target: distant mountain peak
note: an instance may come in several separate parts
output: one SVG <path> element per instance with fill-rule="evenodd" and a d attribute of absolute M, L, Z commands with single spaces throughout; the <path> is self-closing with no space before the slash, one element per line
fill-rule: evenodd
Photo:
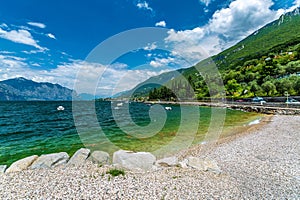
<path fill-rule="evenodd" d="M 295 16 L 300 15 L 300 7 L 299 7 L 294 10 L 290 12 L 284 14 L 280 16 L 280 18 L 278 20 L 278 25 L 280 25 L 286 21 L 290 20 Z"/>
<path fill-rule="evenodd" d="M 45 82 L 46 83 L 40 83 L 27 79 L 23 77 L 19 77 L 11 79 L 0 81 L 0 100 L 4 101 L 11 100 L 19 101 L 20 100 L 36 100 L 47 101 L 68 100 L 72 100 L 72 95 L 74 94 L 76 95 L 75 91 L 62 86 L 58 84 L 54 84 Z"/>
<path fill-rule="evenodd" d="M 16 78 L 12 78 L 14 79 L 24 81 L 25 81 L 29 80 L 23 77 L 18 77 Z"/>

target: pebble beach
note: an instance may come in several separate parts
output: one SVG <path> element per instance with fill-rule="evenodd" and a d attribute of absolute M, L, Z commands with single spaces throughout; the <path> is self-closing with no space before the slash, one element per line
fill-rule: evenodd
<path fill-rule="evenodd" d="M 300 116 L 275 116 L 269 118 L 269 122 L 261 126 L 256 126 L 247 132 L 216 145 L 202 155 L 201 144 L 177 155 L 179 158 L 189 155 L 208 158 L 216 162 L 222 171 L 221 174 L 189 168 L 169 167 L 159 168 L 149 172 L 134 172 L 126 171 L 125 175 L 113 177 L 106 173 L 111 166 L 98 166 L 90 162 L 80 167 L 59 167 L 52 169 L 27 170 L 16 173 L 10 173 L 0 174 L 0 199 L 300 199 L 300 148 L 299 144 L 300 128 Z"/>

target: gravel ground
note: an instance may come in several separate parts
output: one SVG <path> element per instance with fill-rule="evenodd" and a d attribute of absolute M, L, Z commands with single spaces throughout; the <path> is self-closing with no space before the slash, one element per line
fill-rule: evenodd
<path fill-rule="evenodd" d="M 191 169 L 173 168 L 166 168 L 151 172 L 143 173 L 126 172 L 126 176 L 110 177 L 106 172 L 109 167 L 99 167 L 90 163 L 82 167 L 66 168 L 61 167 L 49 170 L 29 170 L 18 173 L 0 174 L 0 199 L 300 199 L 300 149 L 299 145 L 300 127 L 300 116 L 274 116 L 269 123 L 264 126 L 224 143 L 217 145 L 205 156 L 216 161 L 223 172 L 219 175 L 209 172 L 205 172 Z M 188 154 L 200 157 L 200 147 L 189 149 Z"/>

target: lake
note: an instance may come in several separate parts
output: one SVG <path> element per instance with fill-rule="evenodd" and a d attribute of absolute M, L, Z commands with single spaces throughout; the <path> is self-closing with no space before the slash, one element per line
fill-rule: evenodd
<path fill-rule="evenodd" d="M 119 149 L 125 149 L 137 151 L 148 151 L 157 154 L 167 151 L 175 152 L 180 149 L 187 148 L 192 144 L 196 144 L 201 142 L 207 138 L 208 130 L 212 133 L 221 131 L 225 134 L 233 134 L 237 127 L 243 127 L 260 116 L 256 114 L 218 108 L 172 105 L 172 110 L 165 110 L 164 108 L 170 105 L 154 105 L 132 102 L 133 103 L 103 102 L 77 102 L 72 104 L 72 102 L 0 102 L 0 164 L 6 164 L 8 165 L 17 160 L 32 155 L 39 155 L 64 151 L 71 155 L 77 150 L 82 147 L 86 147 L 92 150 L 102 150 L 111 153 Z M 62 111 L 57 110 L 58 105 L 66 108 Z M 224 129 L 222 123 L 223 117 L 225 120 Z"/>

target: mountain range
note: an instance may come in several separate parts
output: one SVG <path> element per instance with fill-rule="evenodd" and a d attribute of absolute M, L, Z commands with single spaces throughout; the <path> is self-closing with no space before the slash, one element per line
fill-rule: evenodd
<path fill-rule="evenodd" d="M 36 82 L 21 77 L 17 78 L 0 81 L 0 101 L 30 101 L 28 100 L 36 101 L 59 101 L 72 100 L 72 95 L 77 93 L 72 90 L 62 86 L 58 84 L 46 83 L 48 82 L 40 83 Z"/>

